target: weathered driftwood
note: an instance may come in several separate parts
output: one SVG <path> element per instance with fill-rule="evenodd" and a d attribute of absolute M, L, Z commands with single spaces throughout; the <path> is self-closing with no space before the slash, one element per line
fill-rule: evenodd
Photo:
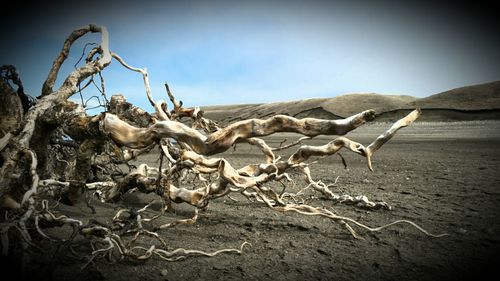
<path fill-rule="evenodd" d="M 374 110 L 367 110 L 341 120 L 328 120 L 312 118 L 299 119 L 284 115 L 278 115 L 263 119 L 252 119 L 236 122 L 225 127 L 205 118 L 199 108 L 184 108 L 165 83 L 168 98 L 172 104 L 172 109 L 168 110 L 167 101 L 153 100 L 147 70 L 128 65 L 119 55 L 110 51 L 107 28 L 91 25 L 78 29 L 70 34 L 50 70 L 38 100 L 28 111 L 18 110 L 11 114 L 16 121 L 12 126 L 4 128 L 0 140 L 0 208 L 17 215 L 5 216 L 1 224 L 1 240 L 4 254 L 9 252 L 8 231 L 20 233 L 24 247 L 36 246 L 27 224 L 32 224 L 41 237 L 53 240 L 42 228 L 70 224 L 76 233 L 88 238 L 102 246 L 91 253 L 91 260 L 115 250 L 122 256 L 141 260 L 156 256 L 166 260 L 176 260 L 192 255 L 211 256 L 226 252 L 241 253 L 246 242 L 238 249 L 225 249 L 211 253 L 184 249 L 168 250 L 165 242 L 156 231 L 180 224 L 190 224 L 196 221 L 198 208 L 204 208 L 215 198 L 238 192 L 265 204 L 274 211 L 293 212 L 309 216 L 321 216 L 343 224 L 355 237 L 360 237 L 352 227 L 358 227 L 370 231 L 378 231 L 395 223 L 408 223 L 430 236 L 435 236 L 412 222 L 401 220 L 379 227 L 369 227 L 352 219 L 337 215 L 328 210 L 295 202 L 303 190 L 296 193 L 283 192 L 279 194 L 267 185 L 274 181 L 292 180 L 288 173 L 295 170 L 305 175 L 305 189 L 311 187 L 328 199 L 336 202 L 353 204 L 366 208 L 390 208 L 386 202 L 373 202 L 363 195 L 336 194 L 323 182 L 313 180 L 307 159 L 332 155 L 344 148 L 366 158 L 369 170 L 373 170 L 371 159 L 376 151 L 394 136 L 398 130 L 409 125 L 419 117 L 420 111 L 416 110 L 401 119 L 367 146 L 342 136 L 376 117 Z M 106 98 L 107 111 L 95 116 L 88 116 L 81 106 L 67 99 L 91 83 L 79 85 L 97 74 L 104 81 L 100 73 L 114 59 L 127 69 L 142 74 L 147 97 L 155 113 L 151 114 L 129 103 L 120 95 L 113 96 L 110 101 Z M 87 224 L 64 215 L 55 215 L 44 196 L 63 198 L 65 204 L 73 204 L 81 200 L 84 190 L 97 195 L 102 202 L 118 201 L 123 193 L 135 190 L 147 193 L 156 192 L 167 207 L 154 217 L 146 218 L 144 212 L 150 204 L 138 211 L 120 210 L 109 225 L 92 221 Z M 59 88 L 54 91 L 54 84 L 74 42 L 86 34 L 96 32 L 101 34 L 101 43 L 88 52 L 84 64 L 70 73 Z M 265 157 L 265 161 L 235 169 L 227 159 L 212 156 L 227 150 L 241 142 L 257 146 Z M 148 223 L 164 215 L 171 202 L 186 203 L 197 207 L 193 218 L 168 223 L 156 228 L 150 227 Z M 291 144 L 272 149 L 261 137 L 280 132 L 293 132 L 306 136 Z M 294 153 L 283 159 L 275 153 L 299 144 L 304 140 L 319 135 L 336 135 L 331 142 L 321 146 L 302 145 Z M 149 167 L 144 164 L 135 167 L 128 162 L 141 154 L 153 151 L 155 146 L 160 157 L 160 167 Z M 125 222 L 135 225 L 129 232 L 136 233 L 127 243 L 119 233 Z M 65 164 L 68 170 L 62 173 L 49 172 L 54 159 Z M 145 248 L 135 243 L 144 236 L 152 237 L 157 243 Z M 193 188 L 184 182 L 189 174 L 195 175 L 201 184 Z M 0 83 L 2 94 L 12 90 L 2 77 Z M 127 163 L 129 171 L 125 172 L 118 165 Z M 67 158 L 56 156 L 65 150 Z"/>
<path fill-rule="evenodd" d="M 357 203 L 366 207 L 389 207 L 386 203 L 375 203 L 370 201 L 364 196 L 353 197 L 346 195 L 336 195 L 325 186 L 312 180 L 309 170 L 303 163 L 312 156 L 328 156 L 337 153 L 342 147 L 367 158 L 368 166 L 372 168 L 370 160 L 374 152 L 395 135 L 396 131 L 414 121 L 419 115 L 419 111 L 415 110 L 397 122 L 388 130 L 366 147 L 345 137 L 340 137 L 323 146 L 302 146 L 285 161 L 277 161 L 273 163 L 266 163 L 249 165 L 237 170 L 232 167 L 227 160 L 220 158 L 208 158 L 194 151 L 183 151 L 177 161 L 177 165 L 187 162 L 191 163 L 191 169 L 204 174 L 217 173 L 220 177 L 219 182 L 208 187 L 191 190 L 176 187 L 172 185 L 168 185 L 170 199 L 175 202 L 185 202 L 197 206 L 203 205 L 205 199 L 227 191 L 229 184 L 240 189 L 245 189 L 262 184 L 286 173 L 290 169 L 298 167 L 307 177 L 308 183 L 329 198 L 335 201 Z M 112 200 L 118 195 L 127 191 L 127 184 L 122 184 L 123 190 L 119 191 L 118 187 L 113 189 L 112 196 L 104 200 Z M 147 168 L 141 167 L 140 171 L 134 172 L 133 175 L 140 175 L 145 178 L 150 174 Z M 155 182 L 150 182 L 151 186 Z M 159 171 L 155 173 L 154 178 Z"/>

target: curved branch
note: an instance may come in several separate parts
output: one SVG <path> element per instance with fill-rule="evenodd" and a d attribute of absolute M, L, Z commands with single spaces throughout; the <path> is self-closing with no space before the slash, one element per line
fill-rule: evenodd
<path fill-rule="evenodd" d="M 266 157 L 266 163 L 268 163 L 269 164 L 274 162 L 275 160 L 275 156 L 273 152 L 273 150 L 263 139 L 257 138 L 253 137 L 255 138 L 249 138 L 245 140 L 249 144 L 257 146 L 263 153 Z"/>
<path fill-rule="evenodd" d="M 306 145 L 302 146 L 289 158 L 287 162 L 293 165 L 294 164 L 302 163 L 312 156 L 328 156 L 337 153 L 341 148 L 345 147 L 354 152 L 358 154 L 363 155 L 364 151 L 364 146 L 361 144 L 344 137 L 338 137 L 332 141 L 327 144 L 320 146 L 314 146 Z"/>
<path fill-rule="evenodd" d="M 81 37 L 89 32 L 95 33 L 99 31 L 102 35 L 101 47 L 103 51 L 103 55 L 101 59 L 101 67 L 103 67 L 106 62 L 110 61 L 111 58 L 109 54 L 108 35 L 107 29 L 105 27 L 101 27 L 90 24 L 92 25 L 85 26 L 73 31 L 66 39 L 62 49 L 58 56 L 54 61 L 46 80 L 43 85 L 41 95 L 44 96 L 51 94 L 53 91 L 53 87 L 60 69 L 62 65 L 67 58 L 69 54 L 70 49 L 74 42 Z"/>
<path fill-rule="evenodd" d="M 284 115 L 278 115 L 265 119 L 252 119 L 236 122 L 208 136 L 207 143 L 215 147 L 212 154 L 221 152 L 226 150 L 234 143 L 240 140 L 255 137 L 267 136 L 279 132 L 293 132 L 312 137 L 319 135 L 344 135 L 350 131 L 375 118 L 375 111 L 371 110 L 367 110 L 344 119 L 336 120 L 330 120 L 311 118 L 307 118 L 299 119 Z"/>
<path fill-rule="evenodd" d="M 305 145 L 299 148 L 299 150 L 289 158 L 288 162 L 291 164 L 295 164 L 303 162 L 312 156 L 326 156 L 334 154 L 343 147 L 344 147 L 354 152 L 367 158 L 367 161 L 370 171 L 373 171 L 371 160 L 371 158 L 378 149 L 395 135 L 398 130 L 407 126 L 417 119 L 421 113 L 420 109 L 416 109 L 395 123 L 386 131 L 375 139 L 371 144 L 366 147 L 359 143 L 350 140 L 344 137 L 340 137 L 323 146 L 311 146 Z"/>
<path fill-rule="evenodd" d="M 301 143 L 305 140 L 311 139 L 311 137 L 309 137 L 305 136 L 307 137 L 302 137 L 296 141 L 293 142 L 287 145 L 282 146 L 280 143 L 280 146 L 276 148 L 273 148 L 270 150 L 275 151 L 279 151 L 284 150 L 288 148 L 292 147 Z M 286 142 L 286 138 L 282 143 Z"/>
<path fill-rule="evenodd" d="M 372 109 L 363 112 L 341 120 L 327 120 L 311 118 L 297 119 L 293 117 L 283 115 L 279 115 L 266 119 L 251 119 L 234 123 L 209 135 L 208 137 L 193 129 L 181 123 L 167 120 L 158 122 L 148 128 L 136 128 L 121 120 L 115 115 L 107 113 L 104 118 L 103 123 L 103 128 L 116 143 L 133 148 L 139 148 L 147 146 L 153 142 L 165 137 L 175 139 L 179 142 L 187 143 L 195 152 L 205 155 L 211 155 L 222 152 L 230 148 L 234 143 L 251 138 L 270 135 L 279 132 L 296 132 L 307 136 L 326 135 L 343 135 L 368 121 L 373 120 L 375 113 Z"/>
<path fill-rule="evenodd" d="M 365 152 L 368 162 L 369 169 L 373 171 L 371 163 L 371 157 L 379 148 L 393 137 L 399 129 L 403 128 L 409 125 L 415 121 L 421 114 L 421 109 L 417 108 L 406 116 L 395 123 L 385 132 L 381 135 L 375 140 L 366 148 Z"/>
<path fill-rule="evenodd" d="M 121 64 L 126 68 L 133 71 L 138 72 L 142 74 L 145 88 L 147 97 L 150 103 L 155 109 L 156 113 L 158 114 L 158 118 L 160 118 L 160 120 L 168 120 L 170 119 L 166 110 L 166 102 L 161 100 L 157 102 L 154 101 L 151 94 L 151 90 L 148 77 L 148 73 L 147 73 L 146 69 L 144 69 L 133 67 L 127 64 L 120 56 L 115 53 L 111 53 L 112 57 L 116 59 Z"/>

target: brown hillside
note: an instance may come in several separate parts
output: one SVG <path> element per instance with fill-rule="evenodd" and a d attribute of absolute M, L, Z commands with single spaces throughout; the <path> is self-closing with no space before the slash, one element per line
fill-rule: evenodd
<path fill-rule="evenodd" d="M 329 99 L 322 104 L 324 109 L 343 117 L 352 115 L 368 109 L 373 109 L 379 113 L 398 109 L 411 102 L 418 99 L 414 97 L 405 95 L 384 95 L 372 93 L 367 94 L 348 94 Z"/>
<path fill-rule="evenodd" d="M 333 98 L 316 98 L 284 102 L 278 102 L 265 104 L 210 106 L 202 107 L 207 117 L 225 124 L 236 121 L 251 118 L 265 118 L 277 114 L 284 114 L 289 116 L 323 118 L 333 119 L 342 118 L 362 111 L 368 109 L 374 109 L 378 112 L 383 112 L 398 109 L 417 98 L 408 96 L 371 94 L 351 94 L 340 96 Z"/>
<path fill-rule="evenodd" d="M 279 102 L 264 104 L 227 105 L 219 106 L 210 106 L 201 108 L 205 111 L 205 116 L 224 124 L 250 118 L 264 118 L 278 114 L 283 114 L 300 118 L 309 117 L 327 119 L 337 119 L 352 115 L 368 109 L 375 109 L 379 116 L 376 120 L 385 121 L 396 119 L 409 110 L 416 108 L 424 109 L 420 121 L 450 121 L 473 120 L 500 119 L 500 81 L 488 83 L 457 88 L 421 99 L 405 95 L 386 95 L 371 93 L 348 94 L 332 98 L 316 98 L 285 102 Z"/>
<path fill-rule="evenodd" d="M 500 109 L 500 81 L 496 81 L 494 82 L 457 88 L 411 102 L 408 105 L 409 108 L 415 107 L 419 107 L 423 109 L 437 108 L 442 109 L 465 110 L 487 110 Z"/>

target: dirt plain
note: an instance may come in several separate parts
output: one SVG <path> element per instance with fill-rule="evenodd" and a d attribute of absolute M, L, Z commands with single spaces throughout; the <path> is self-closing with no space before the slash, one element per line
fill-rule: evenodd
<path fill-rule="evenodd" d="M 429 237 L 407 224 L 398 224 L 374 233 L 353 227 L 364 239 L 356 239 L 341 225 L 320 217 L 309 217 L 293 213 L 278 213 L 257 202 L 251 202 L 239 194 L 213 200 L 206 211 L 201 212 L 195 225 L 181 225 L 159 232 L 169 245 L 169 249 L 182 248 L 212 251 L 224 248 L 237 248 L 245 241 L 252 243 L 239 254 L 223 254 L 213 257 L 192 257 L 181 261 L 167 262 L 155 257 L 142 262 L 125 259 L 114 263 L 102 259 L 96 260 L 83 269 L 86 259 L 75 259 L 69 252 L 59 251 L 54 255 L 49 251 L 41 257 L 33 252 L 32 262 L 26 266 L 26 276 L 39 280 L 280 280 L 478 280 L 495 272 L 500 264 L 500 177 L 498 167 L 500 163 L 500 121 L 473 121 L 469 122 L 418 122 L 402 130 L 374 156 L 374 173 L 367 169 L 365 159 L 346 151 L 342 153 L 348 165 L 346 170 L 336 155 L 321 159 L 311 166 L 313 178 L 331 184 L 338 178 L 333 190 L 337 193 L 356 195 L 363 194 L 374 200 L 383 200 L 392 206 L 392 210 L 368 210 L 350 205 L 336 204 L 311 191 L 306 192 L 307 203 L 314 206 L 322 206 L 371 226 L 379 226 L 401 219 L 413 221 L 432 233 L 449 233 L 446 237 L 437 238 Z M 131 193 L 124 196 L 122 201 L 114 204 L 105 204 L 92 200 L 98 214 L 93 214 L 84 204 L 75 206 L 58 205 L 57 209 L 62 213 L 87 221 L 92 217 L 109 222 L 119 208 L 140 208 L 158 196 L 151 194 Z M 257 148 L 239 143 L 236 150 L 222 154 L 236 167 L 263 162 L 264 158 Z M 389 127 L 389 123 L 373 123 L 359 128 L 346 136 L 366 145 Z M 164 215 L 157 223 L 164 223 L 193 216 L 194 207 L 183 204 L 174 204 L 175 212 Z M 292 134 L 279 134 L 265 138 L 270 145 L 276 147 L 283 139 L 294 140 L 300 136 Z M 293 176 L 296 185 L 288 184 L 287 191 L 297 191 L 307 184 L 297 175 Z M 304 143 L 323 145 L 335 137 L 322 135 Z M 50 230 L 50 234 L 65 237 L 71 230 L 64 227 Z M 159 156 L 153 154 L 142 157 L 139 161 L 155 164 Z M 77 250 L 84 255 L 89 243 L 83 240 Z M 297 148 L 293 148 L 278 153 L 286 157 Z M 11 261 L 3 264 L 14 270 L 18 265 Z M 151 216 L 161 207 L 159 203 L 152 206 Z M 281 185 L 275 185 L 278 191 L 282 189 Z"/>

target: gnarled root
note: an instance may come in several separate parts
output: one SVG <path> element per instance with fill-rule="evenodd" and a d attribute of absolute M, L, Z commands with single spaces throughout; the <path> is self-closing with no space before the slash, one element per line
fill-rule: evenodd
<path fill-rule="evenodd" d="M 390 226 L 398 224 L 408 224 L 414 227 L 423 233 L 428 236 L 435 237 L 441 237 L 449 235 L 448 233 L 434 234 L 429 232 L 420 226 L 413 222 L 406 220 L 399 220 L 392 222 L 388 224 L 377 227 L 370 227 L 355 220 L 347 217 L 337 215 L 330 211 L 326 209 L 314 207 L 307 205 L 301 205 L 289 204 L 291 205 L 271 207 L 274 209 L 281 212 L 287 212 L 292 211 L 301 214 L 311 216 L 323 216 L 346 225 L 353 236 L 359 238 L 360 236 L 355 233 L 352 229 L 347 223 L 351 223 L 361 228 L 371 232 L 379 231 Z"/>

